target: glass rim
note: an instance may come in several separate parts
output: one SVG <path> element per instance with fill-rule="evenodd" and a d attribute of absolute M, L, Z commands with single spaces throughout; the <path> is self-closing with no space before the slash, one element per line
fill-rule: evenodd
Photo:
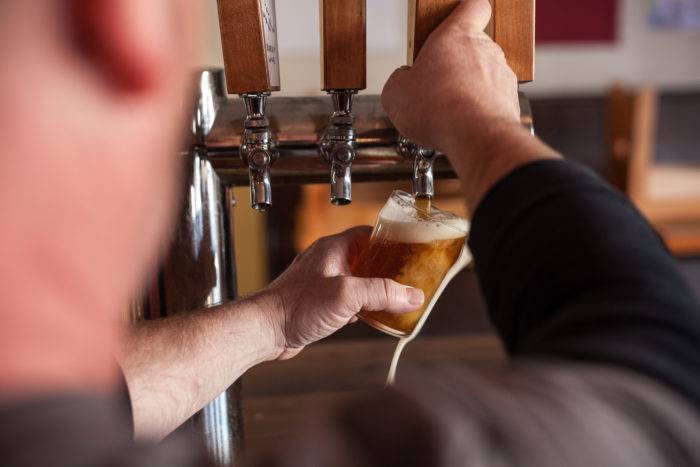
<path fill-rule="evenodd" d="M 405 191 L 396 188 L 392 193 L 389 199 L 392 200 L 397 200 L 403 206 L 405 205 L 411 208 L 415 211 L 432 217 L 425 219 L 418 217 L 418 221 L 438 223 L 445 227 L 461 233 L 466 237 L 469 231 L 469 220 L 449 211 L 445 211 L 431 204 L 431 211 L 429 212 L 416 206 L 416 200 L 415 196 Z M 467 225 L 465 229 L 452 225 L 446 222 L 451 219 L 464 221 Z M 432 218 L 434 215 L 434 211 L 437 211 L 439 214 L 450 217 L 448 219 Z"/>

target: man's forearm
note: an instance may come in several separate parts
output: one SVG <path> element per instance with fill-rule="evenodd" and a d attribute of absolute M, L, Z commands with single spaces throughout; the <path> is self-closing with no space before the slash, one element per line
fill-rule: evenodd
<path fill-rule="evenodd" d="M 406 286 L 387 279 L 352 277 L 350 267 L 354 255 L 369 238 L 371 227 L 357 227 L 333 236 L 320 239 L 311 247 L 299 255 L 286 271 L 255 296 L 245 300 L 212 309 L 176 316 L 163 320 L 143 323 L 129 336 L 122 364 L 131 396 L 137 437 L 158 438 L 168 433 L 224 390 L 249 368 L 258 363 L 273 359 L 288 359 L 299 353 L 304 347 L 330 335 L 351 321 L 360 310 L 384 310 L 394 313 L 408 312 L 416 308 L 415 296 Z"/>
<path fill-rule="evenodd" d="M 249 368 L 261 362 L 276 358 L 281 352 L 274 327 L 268 319 L 269 310 L 262 310 L 254 300 L 244 300 L 206 310 L 178 315 L 157 321 L 144 322 L 130 332 L 121 362 L 132 402 L 135 436 L 142 439 L 161 439 L 228 387 Z"/>

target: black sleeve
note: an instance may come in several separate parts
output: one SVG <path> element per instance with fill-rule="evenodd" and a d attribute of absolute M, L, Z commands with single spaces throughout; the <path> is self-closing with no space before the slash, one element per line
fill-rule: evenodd
<path fill-rule="evenodd" d="M 469 243 L 474 255 L 476 268 L 492 319 L 508 350 L 514 356 L 542 356 L 623 366 L 665 383 L 700 407 L 700 309 L 696 298 L 681 276 L 675 262 L 652 228 L 624 196 L 614 190 L 587 169 L 562 161 L 541 161 L 521 167 L 500 181 L 487 195 L 475 213 Z"/>

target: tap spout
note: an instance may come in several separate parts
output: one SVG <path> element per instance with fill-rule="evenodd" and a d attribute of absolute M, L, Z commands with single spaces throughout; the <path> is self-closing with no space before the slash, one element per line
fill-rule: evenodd
<path fill-rule="evenodd" d="M 272 194 L 270 178 L 270 168 L 278 158 L 278 142 L 269 125 L 269 121 L 265 115 L 266 100 L 270 93 L 242 94 L 246 110 L 246 115 L 240 153 L 242 159 L 249 167 L 251 198 L 251 204 L 254 209 L 260 211 L 267 211 L 272 206 Z"/>
<path fill-rule="evenodd" d="M 405 137 L 401 136 L 398 143 L 397 151 L 401 157 L 413 161 L 413 194 L 418 198 L 433 198 L 435 192 L 434 187 L 433 165 L 435 160 L 435 151 L 416 144 Z"/>

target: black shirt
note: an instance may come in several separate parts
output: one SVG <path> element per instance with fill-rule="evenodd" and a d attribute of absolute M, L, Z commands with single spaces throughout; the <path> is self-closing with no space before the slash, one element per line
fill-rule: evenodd
<path fill-rule="evenodd" d="M 487 195 L 475 213 L 470 241 L 478 274 L 492 320 L 510 353 L 515 356 L 548 357 L 619 366 L 637 371 L 668 385 L 700 409 L 700 307 L 694 294 L 682 277 L 676 263 L 654 230 L 626 198 L 584 167 L 559 161 L 544 161 L 523 166 L 499 182 Z"/>

